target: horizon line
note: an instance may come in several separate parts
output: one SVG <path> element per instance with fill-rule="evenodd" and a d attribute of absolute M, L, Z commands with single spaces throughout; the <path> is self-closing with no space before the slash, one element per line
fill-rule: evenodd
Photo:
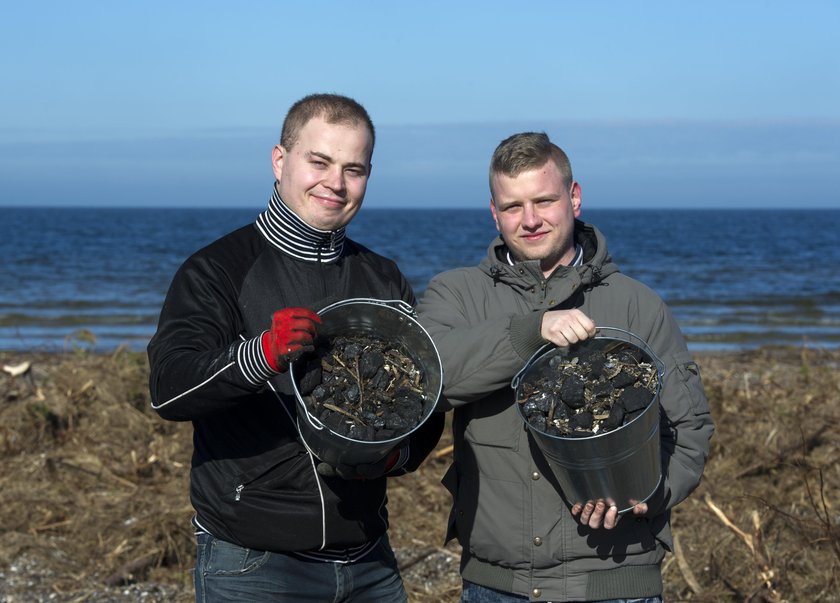
<path fill-rule="evenodd" d="M 610 210 L 638 211 L 667 210 L 696 212 L 717 211 L 781 211 L 792 212 L 817 210 L 840 211 L 840 207 L 813 205 L 804 205 L 793 208 L 786 206 L 778 207 L 768 206 L 730 205 L 722 206 L 686 207 L 671 205 L 657 205 L 621 206 L 611 205 L 585 208 L 584 212 Z M 104 209 L 127 210 L 145 209 L 152 210 L 222 210 L 263 211 L 266 206 L 256 206 L 212 205 L 208 206 L 192 205 L 102 205 L 98 204 L 82 205 L 5 205 L 0 202 L 0 209 L 50 210 L 61 209 Z M 484 211 L 488 208 L 483 205 L 477 207 L 473 206 L 393 205 L 363 206 L 365 212 L 381 210 L 436 211 Z"/>

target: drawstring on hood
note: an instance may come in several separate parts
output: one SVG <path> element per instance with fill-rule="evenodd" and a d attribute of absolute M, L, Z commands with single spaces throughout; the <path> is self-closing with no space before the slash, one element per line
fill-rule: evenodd
<path fill-rule="evenodd" d="M 498 265 L 494 265 L 490 267 L 489 272 L 493 280 L 494 287 L 498 285 L 501 281 L 501 277 L 503 272 Z"/>

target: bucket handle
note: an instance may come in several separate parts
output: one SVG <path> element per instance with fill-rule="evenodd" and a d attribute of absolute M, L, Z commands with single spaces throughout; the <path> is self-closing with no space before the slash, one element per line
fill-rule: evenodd
<path fill-rule="evenodd" d="M 617 327 L 605 326 L 596 328 L 596 339 L 598 334 L 604 334 L 603 331 L 614 332 L 619 332 L 630 337 L 638 342 L 636 345 L 648 353 L 656 366 L 660 382 L 664 377 L 664 364 L 643 339 L 631 332 Z M 534 362 L 546 352 L 556 347 L 554 343 L 548 343 L 539 348 L 529 359 L 520 371 L 514 377 L 511 383 L 511 387 L 516 391 L 522 378 Z"/>
<path fill-rule="evenodd" d="M 311 427 L 317 431 L 321 431 L 327 427 L 319 420 L 310 413 L 308 408 L 306 408 L 304 404 L 300 405 L 304 407 L 304 413 L 307 421 L 311 426 Z"/>
<path fill-rule="evenodd" d="M 546 352 L 556 347 L 554 343 L 547 343 L 538 349 L 529 359 L 523 367 L 514 377 L 511 383 L 511 386 L 515 391 L 518 387 L 521 379 L 537 358 L 541 357 Z"/>
<path fill-rule="evenodd" d="M 370 298 L 352 298 L 335 302 L 320 310 L 321 313 L 331 309 L 354 303 L 362 302 L 366 303 L 375 304 L 392 307 L 414 318 L 418 317 L 416 312 L 411 304 L 401 299 L 385 300 Z"/>

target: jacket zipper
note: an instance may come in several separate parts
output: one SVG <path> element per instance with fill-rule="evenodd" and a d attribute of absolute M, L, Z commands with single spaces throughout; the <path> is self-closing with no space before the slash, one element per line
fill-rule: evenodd
<path fill-rule="evenodd" d="M 322 258 L 322 253 L 321 253 L 323 246 L 319 244 L 317 248 L 317 258 L 318 272 L 320 279 L 322 290 L 322 297 L 326 297 L 327 295 L 326 279 L 324 275 L 324 268 Z M 334 232 L 331 235 L 330 246 L 332 250 L 333 244 Z"/>
<path fill-rule="evenodd" d="M 244 484 L 240 484 L 236 487 L 235 492 L 236 492 L 235 497 L 235 501 L 240 501 L 241 497 L 241 492 L 242 492 L 244 488 Z"/>

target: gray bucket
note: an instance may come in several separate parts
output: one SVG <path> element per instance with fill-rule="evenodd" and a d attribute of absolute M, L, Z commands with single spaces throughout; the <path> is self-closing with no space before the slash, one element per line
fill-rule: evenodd
<path fill-rule="evenodd" d="M 595 337 L 570 347 L 542 349 L 535 353 L 513 380 L 511 385 L 516 391 L 516 400 L 523 399 L 521 387 L 530 375 L 537 374 L 555 356 L 572 359 L 580 354 L 617 345 L 636 348 L 656 367 L 659 379 L 654 397 L 645 409 L 630 422 L 614 430 L 587 437 L 566 437 L 547 434 L 531 426 L 524 417 L 521 404 L 516 404 L 519 413 L 548 463 L 568 504 L 603 499 L 610 505 L 616 505 L 621 513 L 631 510 L 634 504 L 645 501 L 654 493 L 661 479 L 659 395 L 665 366 L 641 338 L 625 330 L 609 327 L 600 327 Z"/>
<path fill-rule="evenodd" d="M 415 319 L 416 314 L 410 305 L 400 300 L 387 301 L 363 298 L 340 301 L 318 311 L 323 323 L 318 328 L 318 335 L 328 337 L 357 333 L 370 334 L 402 345 L 424 374 L 425 392 L 422 415 L 417 425 L 408 432 L 389 440 L 367 441 L 352 439 L 331 430 L 310 413 L 298 386 L 305 369 L 304 358 L 290 365 L 290 374 L 297 402 L 297 425 L 305 445 L 318 459 L 333 465 L 343 464 L 352 465 L 374 463 L 384 458 L 423 424 L 433 412 L 441 391 L 443 382 L 442 364 L 437 349 L 428 333 Z"/>

